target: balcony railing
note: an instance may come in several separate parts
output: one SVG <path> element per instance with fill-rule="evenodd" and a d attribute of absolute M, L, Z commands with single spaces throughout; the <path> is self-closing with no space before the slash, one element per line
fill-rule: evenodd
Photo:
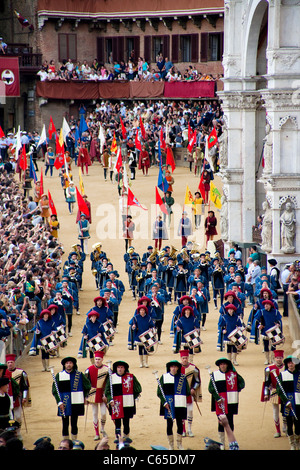
<path fill-rule="evenodd" d="M 20 73 L 25 74 L 36 74 L 40 70 L 42 63 L 42 53 L 36 53 L 32 52 L 33 48 L 28 46 L 28 44 L 17 43 L 8 44 L 7 50 L 5 56 L 19 56 L 19 61 Z"/>

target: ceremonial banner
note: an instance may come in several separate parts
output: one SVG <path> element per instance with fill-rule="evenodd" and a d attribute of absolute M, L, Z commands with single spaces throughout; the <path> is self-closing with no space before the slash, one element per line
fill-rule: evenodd
<path fill-rule="evenodd" d="M 221 194 L 217 188 L 213 183 L 211 180 L 210 185 L 210 199 L 218 209 L 221 209 L 222 206 L 221 201 Z"/>
<path fill-rule="evenodd" d="M 49 208 L 50 206 L 51 214 L 53 215 L 57 215 L 57 212 L 50 192 L 48 189 Z"/>
<path fill-rule="evenodd" d="M 9 96 L 20 97 L 20 89 L 19 66 L 19 57 L 6 57 L 0 56 L 0 80 L 4 82 L 5 86 L 5 96 Z"/>
<path fill-rule="evenodd" d="M 89 209 L 82 196 L 78 190 L 78 189 L 76 186 L 76 191 L 78 207 L 79 211 L 84 214 L 88 217 L 90 216 L 90 214 Z"/>
<path fill-rule="evenodd" d="M 173 173 L 176 167 L 175 162 L 174 156 L 171 148 L 169 147 L 167 147 L 167 153 L 166 160 L 166 164 L 171 166 L 172 172 Z"/>
<path fill-rule="evenodd" d="M 161 211 L 167 215 L 168 215 L 168 211 L 159 194 L 157 187 L 155 188 L 156 192 L 156 204 L 159 205 Z"/>
<path fill-rule="evenodd" d="M 141 208 L 144 210 L 147 210 L 147 208 L 144 208 L 139 202 L 130 189 L 129 187 L 128 190 L 128 197 L 127 202 L 128 206 L 132 206 L 131 205 L 140 207 Z"/>
<path fill-rule="evenodd" d="M 190 190 L 187 184 L 186 191 L 184 205 L 193 205 L 194 203 L 194 199 Z"/>
<path fill-rule="evenodd" d="M 50 115 L 50 121 L 48 130 L 50 141 L 52 138 L 53 133 L 56 133 L 56 129 L 52 118 Z"/>
<path fill-rule="evenodd" d="M 213 147 L 218 141 L 216 130 L 214 127 L 213 129 L 209 135 L 208 138 L 208 147 L 209 149 Z"/>

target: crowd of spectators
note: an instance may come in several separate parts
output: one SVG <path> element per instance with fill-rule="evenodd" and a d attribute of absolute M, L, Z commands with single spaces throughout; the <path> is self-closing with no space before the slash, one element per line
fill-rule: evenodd
<path fill-rule="evenodd" d="M 100 64 L 96 58 L 90 63 L 86 60 L 81 61 L 64 60 L 56 65 L 54 60 L 44 61 L 41 68 L 38 73 L 40 80 L 60 80 L 65 81 L 76 80 L 85 81 L 130 80 L 151 82 L 160 81 L 201 81 L 205 80 L 214 81 L 222 77 L 220 74 L 214 76 L 210 74 L 204 74 L 199 71 L 195 65 L 188 65 L 185 69 L 180 71 L 168 58 L 158 54 L 155 65 L 148 63 L 144 58 L 140 57 L 136 63 L 131 57 L 127 62 L 123 61 L 111 61 L 107 64 Z"/>

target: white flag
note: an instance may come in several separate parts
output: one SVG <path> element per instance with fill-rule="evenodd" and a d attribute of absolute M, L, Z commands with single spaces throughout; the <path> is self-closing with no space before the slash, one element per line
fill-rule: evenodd
<path fill-rule="evenodd" d="M 44 123 L 42 130 L 38 144 L 38 146 L 36 147 L 38 147 L 45 142 L 47 142 L 46 132 L 45 125 Z"/>
<path fill-rule="evenodd" d="M 212 170 L 214 169 L 213 163 L 209 152 L 208 145 L 208 137 L 207 135 L 205 142 L 205 158 L 208 162 L 209 163 Z"/>
<path fill-rule="evenodd" d="M 66 142 L 66 137 L 71 131 L 71 130 L 64 116 L 63 120 L 62 129 L 64 142 Z"/>
<path fill-rule="evenodd" d="M 16 136 L 15 149 L 16 147 L 16 156 L 18 156 L 19 151 L 22 147 L 21 140 L 21 135 L 20 126 L 19 124 L 18 129 Z"/>
<path fill-rule="evenodd" d="M 100 153 L 102 154 L 105 142 L 105 137 L 104 130 L 101 124 L 100 123 L 98 138 L 100 142 Z"/>

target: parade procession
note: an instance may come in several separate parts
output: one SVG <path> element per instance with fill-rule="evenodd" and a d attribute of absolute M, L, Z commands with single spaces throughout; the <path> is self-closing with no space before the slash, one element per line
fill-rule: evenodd
<path fill-rule="evenodd" d="M 248 219 L 252 202 L 263 194 L 251 194 L 251 183 L 242 181 L 238 164 L 229 164 L 230 154 L 236 151 L 227 131 L 233 124 L 227 117 L 231 106 L 225 99 L 219 73 L 203 73 L 191 65 L 180 73 L 168 57 L 165 43 L 162 51 L 156 55 L 151 77 L 146 59 L 132 54 L 121 72 L 111 58 L 106 67 L 100 61 L 85 60 L 77 72 L 74 61 L 45 59 L 37 75 L 40 85 L 68 84 L 88 86 L 93 79 L 116 85 L 144 86 L 141 97 L 99 97 L 73 100 L 72 114 L 64 111 L 58 97 L 49 98 L 49 103 L 40 103 L 40 124 L 33 127 L 21 120 L 10 126 L 0 112 L 0 447 L 9 450 L 151 451 L 168 452 L 215 450 L 275 451 L 300 450 L 300 357 L 297 334 L 300 330 L 300 264 L 297 247 L 297 200 L 292 187 L 280 201 L 280 220 L 267 165 L 267 136 L 256 168 L 267 191 L 263 206 Z M 149 84 L 164 86 L 164 94 L 171 83 L 185 85 L 214 84 L 212 97 L 143 96 Z M 5 55 L 8 46 L 3 44 L 0 54 Z M 180 37 L 183 52 L 186 38 Z"/>

